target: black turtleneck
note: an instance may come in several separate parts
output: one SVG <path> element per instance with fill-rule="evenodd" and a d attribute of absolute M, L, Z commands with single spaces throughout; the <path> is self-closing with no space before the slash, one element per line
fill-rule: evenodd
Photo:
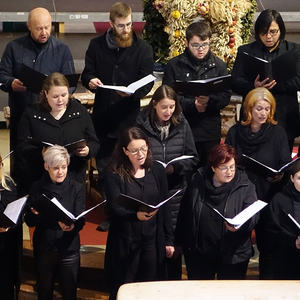
<path fill-rule="evenodd" d="M 187 49 L 186 47 L 186 52 L 189 59 L 192 63 L 193 65 L 200 66 L 204 63 L 209 59 L 211 55 L 211 51 L 209 50 L 207 54 L 206 54 L 204 58 L 200 59 L 196 58 L 191 52 L 188 47 Z"/>

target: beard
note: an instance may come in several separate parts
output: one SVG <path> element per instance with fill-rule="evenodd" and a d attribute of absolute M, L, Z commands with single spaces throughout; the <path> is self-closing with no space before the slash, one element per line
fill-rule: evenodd
<path fill-rule="evenodd" d="M 133 34 L 132 29 L 129 33 L 123 34 L 117 33 L 115 29 L 113 28 L 114 35 L 115 41 L 115 42 L 119 47 L 123 48 L 130 47 L 132 44 L 132 40 Z"/>

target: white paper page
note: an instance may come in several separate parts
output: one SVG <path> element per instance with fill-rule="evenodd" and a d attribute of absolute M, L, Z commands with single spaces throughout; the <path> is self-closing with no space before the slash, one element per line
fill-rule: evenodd
<path fill-rule="evenodd" d="M 232 77 L 231 76 L 230 74 L 226 75 L 225 75 L 213 78 L 206 79 L 194 80 L 188 82 L 199 83 L 206 83 L 217 80 L 221 80 L 228 77 Z"/>
<path fill-rule="evenodd" d="M 76 217 L 76 221 L 77 220 L 81 217 L 82 217 L 91 211 L 105 202 L 107 201 L 105 200 L 100 203 L 85 211 L 80 214 Z"/>
<path fill-rule="evenodd" d="M 155 80 L 157 78 L 151 74 L 148 75 L 141 79 L 132 83 L 129 86 L 128 84 L 128 89 L 133 93 L 138 89 L 143 86 Z"/>
<path fill-rule="evenodd" d="M 155 160 L 159 163 L 165 168 L 167 167 L 167 164 L 159 160 Z"/>
<path fill-rule="evenodd" d="M 191 158 L 195 157 L 191 155 L 182 155 L 182 156 L 175 158 L 168 162 L 167 164 L 169 164 L 176 161 L 190 158 Z"/>
<path fill-rule="evenodd" d="M 51 199 L 52 204 L 53 203 L 59 208 L 68 216 L 73 220 L 76 220 L 75 216 L 61 205 L 61 204 L 55 197 Z"/>
<path fill-rule="evenodd" d="M 231 224 L 239 227 L 242 225 L 254 215 L 267 205 L 267 203 L 263 201 L 259 200 L 258 200 L 253 203 L 253 204 L 249 206 L 233 218 L 226 218 L 227 222 Z"/>
<path fill-rule="evenodd" d="M 288 214 L 288 217 L 296 224 L 299 229 L 300 229 L 300 224 L 290 215 L 292 214 Z"/>
<path fill-rule="evenodd" d="M 165 200 L 161 202 L 157 205 L 155 206 L 149 205 L 149 206 L 154 208 L 158 208 L 171 199 L 180 192 L 182 191 L 181 189 L 175 192 L 175 193 Z"/>
<path fill-rule="evenodd" d="M 27 200 L 28 196 L 28 195 L 25 196 L 12 202 L 8 204 L 3 213 L 12 221 L 16 224 L 19 216 L 24 205 Z"/>
<path fill-rule="evenodd" d="M 134 82 L 127 86 L 129 87 L 121 86 L 108 85 L 104 85 L 98 86 L 101 88 L 111 89 L 116 90 L 130 94 L 132 94 L 139 88 L 143 86 L 156 79 L 156 77 L 150 74 L 135 82 Z"/>

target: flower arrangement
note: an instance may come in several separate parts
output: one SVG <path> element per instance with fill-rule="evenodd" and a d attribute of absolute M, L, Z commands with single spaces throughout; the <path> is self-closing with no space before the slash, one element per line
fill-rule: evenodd
<path fill-rule="evenodd" d="M 229 69 L 231 69 L 236 55 L 237 49 L 241 44 L 248 42 L 251 31 L 256 4 L 256 0 L 166 0 L 154 0 L 151 5 L 162 15 L 164 22 L 164 32 L 168 34 L 169 45 L 168 59 L 176 56 L 183 52 L 185 48 L 185 30 L 188 25 L 195 21 L 196 17 L 205 19 L 210 23 L 213 33 L 211 41 L 211 48 L 213 52 L 227 63 Z"/>

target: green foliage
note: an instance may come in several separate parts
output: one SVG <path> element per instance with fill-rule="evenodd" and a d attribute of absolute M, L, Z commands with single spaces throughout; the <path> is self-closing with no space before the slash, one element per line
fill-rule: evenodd
<path fill-rule="evenodd" d="M 157 62 L 166 63 L 169 51 L 169 45 L 168 34 L 164 30 L 166 23 L 164 19 L 158 11 L 154 8 L 153 4 L 153 0 L 143 0 L 144 6 L 144 19 L 146 22 L 143 32 L 143 38 L 152 46 L 154 54 L 154 60 Z"/>
<path fill-rule="evenodd" d="M 243 41 L 244 44 L 248 43 L 251 35 L 251 31 L 253 27 L 254 14 L 255 14 L 257 8 L 257 4 L 256 0 L 250 0 L 252 7 L 251 9 L 241 20 L 243 27 L 241 37 Z"/>

